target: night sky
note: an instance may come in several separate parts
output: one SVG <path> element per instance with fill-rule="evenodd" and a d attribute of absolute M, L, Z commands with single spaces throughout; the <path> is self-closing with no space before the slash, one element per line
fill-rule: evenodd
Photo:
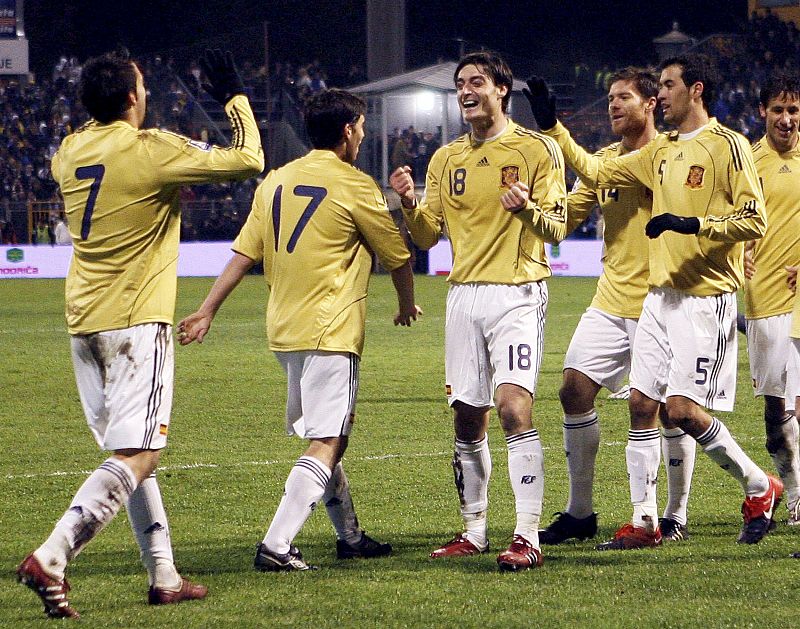
<path fill-rule="evenodd" d="M 270 60 L 308 61 L 317 58 L 325 65 L 355 61 L 365 64 L 365 0 L 262 0 L 215 2 L 178 0 L 109 2 L 105 0 L 25 0 L 26 29 L 31 45 L 31 69 L 48 72 L 60 54 L 75 54 L 81 59 L 111 48 L 121 41 L 137 54 L 175 50 L 178 54 L 215 44 L 233 49 L 239 55 L 263 62 L 263 21 L 270 21 Z M 617 65 L 650 61 L 653 55 L 650 40 L 669 31 L 673 20 L 679 21 L 683 31 L 697 38 L 715 32 L 732 32 L 746 18 L 747 0 L 674 1 L 665 3 L 584 0 L 539 2 L 517 2 L 449 0 L 407 0 L 407 63 L 409 68 L 436 62 L 438 58 L 456 58 L 460 46 L 454 39 L 464 37 L 468 50 L 484 46 L 505 54 L 516 73 L 541 70 L 555 58 L 569 64 L 578 56 Z"/>

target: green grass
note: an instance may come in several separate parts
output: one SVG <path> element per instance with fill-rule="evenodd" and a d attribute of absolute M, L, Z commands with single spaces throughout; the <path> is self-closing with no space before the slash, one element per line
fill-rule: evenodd
<path fill-rule="evenodd" d="M 417 278 L 418 301 L 426 311 L 422 322 L 407 330 L 390 325 L 395 303 L 387 276 L 373 278 L 357 420 L 346 462 L 361 522 L 372 535 L 392 542 L 396 552 L 385 560 L 337 562 L 332 531 L 323 509 L 314 514 L 296 540 L 307 558 L 322 567 L 317 573 L 264 575 L 251 570 L 254 545 L 261 539 L 281 495 L 285 477 L 303 446 L 283 434 L 284 378 L 277 363 L 265 348 L 262 278 L 248 277 L 225 305 L 204 345 L 177 349 L 176 386 L 173 421 L 159 477 L 170 517 L 176 559 L 183 573 L 210 586 L 207 601 L 163 608 L 145 606 L 146 578 L 125 516 L 118 517 L 71 566 L 72 601 L 89 627 L 393 626 L 480 627 L 612 627 L 761 626 L 770 622 L 795 622 L 800 561 L 789 559 L 790 552 L 800 549 L 800 532 L 783 525 L 754 548 L 736 545 L 741 494 L 737 484 L 699 453 L 690 508 L 691 541 L 651 551 L 597 553 L 590 542 L 546 548 L 544 569 L 521 574 L 499 574 L 493 553 L 463 560 L 431 561 L 426 555 L 461 527 L 451 470 L 452 422 L 443 391 L 443 339 L 445 284 L 442 278 Z M 63 281 L 11 280 L 0 282 L 0 336 L 2 380 L 0 415 L 0 626 L 44 626 L 38 600 L 13 580 L 14 566 L 46 537 L 85 475 L 103 459 L 86 428 L 74 383 L 63 321 Z M 533 415 L 546 449 L 545 523 L 564 506 L 567 490 L 557 393 L 563 356 L 573 330 L 594 289 L 594 280 L 560 278 L 551 280 L 545 356 Z M 598 459 L 596 503 L 604 539 L 631 516 L 623 452 L 628 422 L 626 402 L 606 400 L 604 390 L 598 400 L 603 442 Z M 515 518 L 501 431 L 495 420 L 489 433 L 495 468 L 490 490 L 490 540 L 495 551 L 509 543 Z M 749 454 L 762 466 L 771 466 L 764 445 L 760 402 L 751 397 L 746 357 L 741 347 L 737 409 L 723 418 Z M 194 310 L 212 282 L 208 278 L 180 280 L 179 316 Z"/>

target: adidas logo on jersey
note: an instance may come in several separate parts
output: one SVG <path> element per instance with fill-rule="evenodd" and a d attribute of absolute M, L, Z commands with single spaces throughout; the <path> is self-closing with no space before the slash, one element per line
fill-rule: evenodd
<path fill-rule="evenodd" d="M 716 397 L 717 399 L 724 400 L 726 399 L 726 395 L 724 390 L 723 389 Z"/>
<path fill-rule="evenodd" d="M 477 164 L 476 166 L 479 167 L 488 166 L 490 165 L 488 161 L 487 157 L 484 156 Z"/>
<path fill-rule="evenodd" d="M 784 165 L 779 169 L 778 173 L 790 173 L 792 172 L 788 165 Z"/>
<path fill-rule="evenodd" d="M 683 153 L 681 151 L 674 159 L 674 161 L 683 161 L 684 159 Z"/>

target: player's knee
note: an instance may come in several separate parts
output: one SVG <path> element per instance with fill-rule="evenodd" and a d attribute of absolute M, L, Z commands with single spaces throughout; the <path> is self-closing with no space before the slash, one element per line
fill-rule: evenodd
<path fill-rule="evenodd" d="M 592 410 L 596 396 L 600 386 L 595 383 L 582 373 L 570 368 L 564 369 L 562 385 L 559 391 L 559 398 L 563 409 L 566 414 L 575 415 L 586 413 Z"/>
<path fill-rule="evenodd" d="M 647 397 L 636 389 L 632 389 L 629 399 L 629 410 L 632 428 L 637 429 L 642 429 L 658 425 L 658 415 L 660 403 Z"/>
<path fill-rule="evenodd" d="M 507 435 L 514 434 L 532 428 L 530 398 L 526 400 L 515 397 L 497 401 L 497 410 L 503 430 Z"/>
<path fill-rule="evenodd" d="M 678 396 L 667 398 L 666 405 L 666 415 L 671 425 L 682 428 L 684 424 L 695 419 L 698 413 L 699 407 L 696 403 L 691 400 Z"/>

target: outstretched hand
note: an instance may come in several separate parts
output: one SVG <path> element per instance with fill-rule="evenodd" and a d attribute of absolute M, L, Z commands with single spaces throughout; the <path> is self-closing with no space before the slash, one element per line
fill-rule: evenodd
<path fill-rule="evenodd" d="M 521 90 L 529 102 L 532 113 L 540 129 L 545 130 L 553 128 L 556 124 L 557 120 L 556 113 L 556 97 L 551 92 L 547 84 L 543 78 L 538 76 L 532 76 L 526 82 L 528 87 Z"/>
<path fill-rule="evenodd" d="M 213 316 L 197 311 L 180 321 L 177 326 L 177 337 L 180 345 L 184 346 L 189 344 L 196 340 L 198 343 L 202 343 L 211 326 Z"/>
<path fill-rule="evenodd" d="M 409 308 L 404 308 L 394 316 L 394 326 L 400 325 L 401 326 L 410 327 L 412 321 L 416 321 L 418 317 L 423 315 L 423 310 L 418 305 L 414 304 Z"/>
<path fill-rule="evenodd" d="M 219 104 L 224 105 L 235 95 L 244 93 L 245 89 L 244 84 L 233 59 L 232 53 L 228 51 L 224 53 L 219 49 L 206 49 L 200 60 L 200 64 L 207 80 L 202 83 L 202 88 L 214 98 Z"/>

